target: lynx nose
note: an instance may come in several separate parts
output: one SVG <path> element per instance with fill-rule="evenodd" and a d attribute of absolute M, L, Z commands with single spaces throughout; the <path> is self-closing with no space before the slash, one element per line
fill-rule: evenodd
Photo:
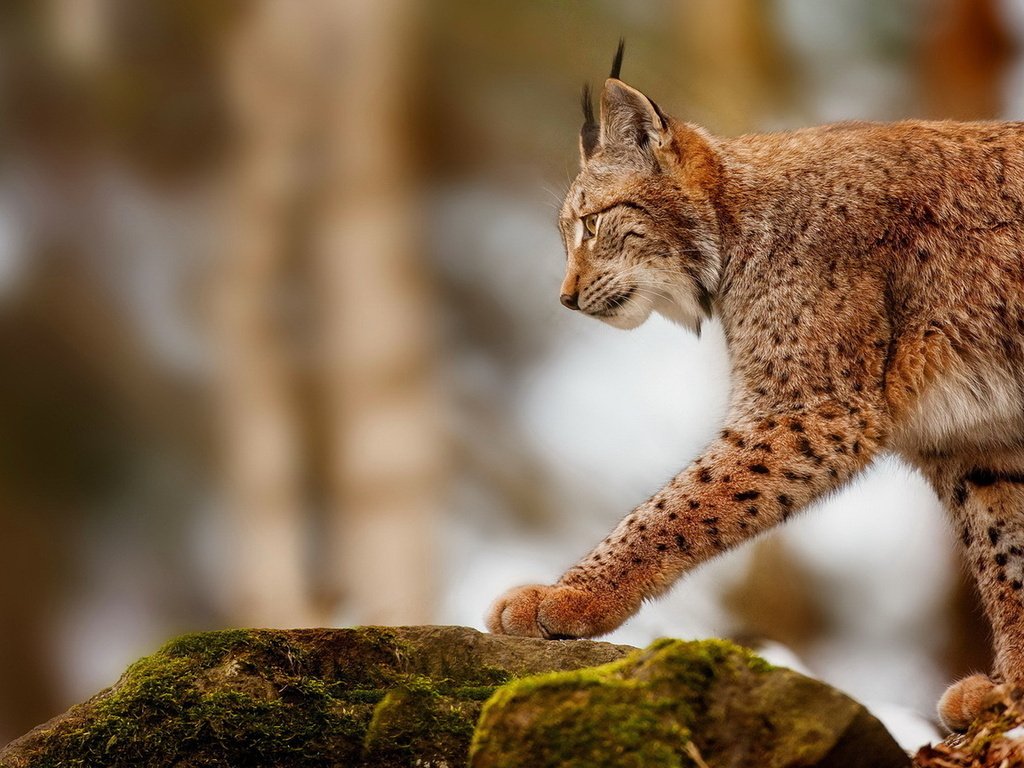
<path fill-rule="evenodd" d="M 561 294 L 560 299 L 561 303 L 566 307 L 573 310 L 579 310 L 578 301 L 578 292 L 574 292 L 570 294 L 566 293 Z"/>

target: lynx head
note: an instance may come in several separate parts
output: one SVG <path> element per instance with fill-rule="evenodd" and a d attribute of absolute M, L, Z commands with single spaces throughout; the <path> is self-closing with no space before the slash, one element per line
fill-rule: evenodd
<path fill-rule="evenodd" d="M 721 176 L 721 164 L 709 137 L 701 129 L 669 118 L 651 99 L 617 79 L 623 49 L 621 41 L 610 78 L 605 82 L 600 101 L 600 122 L 595 120 L 588 87 L 583 92 L 584 123 L 580 135 L 581 170 L 570 187 L 560 213 L 559 225 L 567 253 L 566 275 L 561 290 L 561 303 L 623 329 L 638 327 L 655 311 L 699 333 L 702 319 L 709 316 L 720 270 L 720 232 L 715 203 Z"/>

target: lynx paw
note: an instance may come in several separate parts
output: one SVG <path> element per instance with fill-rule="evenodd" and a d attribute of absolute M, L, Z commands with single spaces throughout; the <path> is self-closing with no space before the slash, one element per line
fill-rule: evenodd
<path fill-rule="evenodd" d="M 556 639 L 590 637 L 608 632 L 615 628 L 626 616 L 617 617 L 600 598 L 581 590 L 559 586 L 530 585 L 511 589 L 494 602 L 487 616 L 486 623 L 490 633 Z"/>
<path fill-rule="evenodd" d="M 948 688 L 938 702 L 938 713 L 941 721 L 950 731 L 964 732 L 983 710 L 986 701 L 997 685 L 991 678 L 982 674 L 975 674 L 958 681 Z"/>

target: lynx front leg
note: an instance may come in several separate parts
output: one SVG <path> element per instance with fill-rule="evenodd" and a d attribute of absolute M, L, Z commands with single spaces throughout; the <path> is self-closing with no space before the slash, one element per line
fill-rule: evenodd
<path fill-rule="evenodd" d="M 643 600 L 662 594 L 684 571 L 783 521 L 822 494 L 839 486 L 867 464 L 880 443 L 879 417 L 869 407 L 831 405 L 736 423 L 725 430 L 706 453 L 653 497 L 633 511 L 593 552 L 563 575 L 554 586 L 533 585 L 510 590 L 493 605 L 486 620 L 491 632 L 542 637 L 591 637 L 612 631 L 639 608 Z"/>
<path fill-rule="evenodd" d="M 967 562 L 977 581 L 987 615 L 993 627 L 996 663 L 993 676 L 973 675 L 951 686 L 939 702 L 939 716 L 951 730 L 965 730 L 980 712 L 986 698 L 999 680 L 1019 687 L 1024 685 L 1024 471 L 1004 466 L 996 469 L 949 462 L 925 467 L 940 495 L 952 514 Z"/>

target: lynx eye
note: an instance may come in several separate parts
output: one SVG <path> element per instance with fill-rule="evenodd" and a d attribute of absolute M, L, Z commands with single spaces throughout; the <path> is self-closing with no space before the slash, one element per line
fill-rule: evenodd
<path fill-rule="evenodd" d="M 585 239 L 596 235 L 598 227 L 598 214 L 594 213 L 586 216 L 582 218 L 585 232 Z"/>

